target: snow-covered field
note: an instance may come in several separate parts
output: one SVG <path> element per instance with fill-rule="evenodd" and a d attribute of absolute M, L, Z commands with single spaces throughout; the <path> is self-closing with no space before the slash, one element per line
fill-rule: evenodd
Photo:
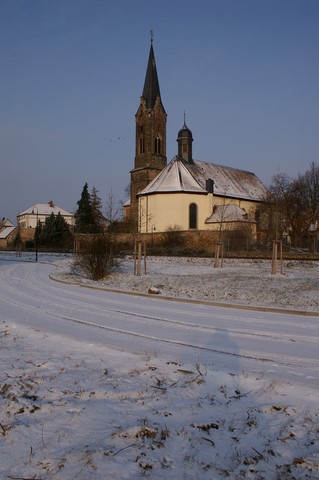
<path fill-rule="evenodd" d="M 45 328 L 49 313 L 53 314 L 52 298 L 29 300 L 30 287 L 47 266 L 33 263 L 16 266 L 14 256 L 11 262 L 0 262 L 0 479 L 66 480 L 139 479 L 233 479 L 270 480 L 319 479 L 319 350 L 319 317 L 310 315 L 319 313 L 319 272 L 317 262 L 290 262 L 285 264 L 283 274 L 271 275 L 269 262 L 225 261 L 223 269 L 213 269 L 211 259 L 149 259 L 147 263 L 148 275 L 133 276 L 133 260 L 128 259 L 106 279 L 95 286 L 146 293 L 151 285 L 161 291 L 155 298 L 163 295 L 243 305 L 293 309 L 310 312 L 309 316 L 298 315 L 256 316 L 255 326 L 242 309 L 237 316 L 242 323 L 240 329 L 230 331 L 225 352 L 211 353 L 195 358 L 189 347 L 172 348 L 169 355 L 161 355 L 161 345 L 156 350 L 145 342 L 139 353 L 123 348 L 112 348 L 101 341 L 80 341 L 61 334 L 51 333 Z M 300 382 L 291 375 L 286 382 L 278 373 L 282 366 L 256 358 L 256 365 L 248 369 L 240 358 L 244 351 L 234 351 L 231 334 L 248 336 L 252 331 L 262 346 L 277 341 L 263 331 L 257 332 L 257 323 L 268 318 L 279 340 L 286 325 L 288 335 L 283 344 L 295 346 L 300 370 L 304 355 L 305 377 Z M 70 265 L 70 259 L 51 256 L 42 259 L 56 264 L 57 268 L 48 270 L 53 278 L 93 286 L 91 281 L 79 277 Z M 71 297 L 67 284 L 64 289 L 60 289 L 55 302 L 60 309 Z M 45 291 L 56 285 L 42 276 L 39 280 Z M 43 328 L 31 327 L 33 316 L 43 320 Z M 90 290 L 75 286 L 72 295 L 79 291 L 83 299 Z M 203 310 L 198 310 L 197 322 L 202 323 Z M 90 314 L 83 310 L 83 318 L 90 321 Z M 295 369 L 291 356 L 289 362 L 289 371 Z M 308 360 L 311 348 L 318 354 Z M 253 351 L 255 339 L 252 334 L 250 342 Z M 72 308 L 75 316 L 77 306 L 72 302 Z M 222 332 L 222 320 L 216 331 Z M 186 312 L 189 304 L 181 304 Z"/>
<path fill-rule="evenodd" d="M 162 296 L 181 297 L 187 299 L 195 299 L 212 302 L 217 302 L 236 305 L 259 306 L 267 308 L 280 308 L 315 312 L 319 313 L 319 262 L 313 261 L 284 261 L 282 271 L 278 261 L 276 274 L 271 273 L 271 260 L 248 260 L 224 259 L 222 267 L 214 268 L 214 260 L 209 258 L 148 257 L 146 263 L 146 276 L 144 272 L 144 260 L 141 266 L 142 276 L 134 276 L 134 263 L 132 258 L 121 261 L 117 268 L 101 282 L 92 282 L 78 275 L 75 269 L 68 267 L 69 263 L 61 263 L 55 275 L 58 278 L 79 282 L 88 285 L 93 284 L 108 288 L 146 293 L 151 286 L 156 287 Z"/>

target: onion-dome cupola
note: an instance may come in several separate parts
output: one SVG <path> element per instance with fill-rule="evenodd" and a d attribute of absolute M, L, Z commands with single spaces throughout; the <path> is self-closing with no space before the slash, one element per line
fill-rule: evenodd
<path fill-rule="evenodd" d="M 186 126 L 185 113 L 184 115 L 184 123 L 183 127 L 179 130 L 178 135 L 177 141 L 178 143 L 178 156 L 181 158 L 185 161 L 191 164 L 193 163 L 192 152 L 192 146 L 193 138 L 191 130 Z"/>

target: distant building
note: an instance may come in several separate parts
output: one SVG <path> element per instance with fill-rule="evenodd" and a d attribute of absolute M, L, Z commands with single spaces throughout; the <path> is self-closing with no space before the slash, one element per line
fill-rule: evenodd
<path fill-rule="evenodd" d="M 0 221 L 0 231 L 5 228 L 8 227 L 13 227 L 14 225 L 8 218 L 4 218 L 4 216 Z"/>
<path fill-rule="evenodd" d="M 51 201 L 46 204 L 42 204 L 38 203 L 29 208 L 17 216 L 18 224 L 21 229 L 26 229 L 31 228 L 35 229 L 38 222 L 43 223 L 45 222 L 46 218 L 50 217 L 51 214 L 57 215 L 59 212 L 69 226 L 74 226 L 74 215 L 71 213 L 61 208 L 56 205 Z"/>
<path fill-rule="evenodd" d="M 136 116 L 136 136 L 134 168 L 131 172 L 131 199 L 124 204 L 124 217 L 132 220 L 136 225 L 136 231 L 143 233 L 166 230 L 175 226 L 183 230 L 219 230 L 222 225 L 229 229 L 235 229 L 248 224 L 256 235 L 256 209 L 264 200 L 267 190 L 254 173 L 193 159 L 193 136 L 185 121 L 177 136 L 178 150 L 177 155 L 167 165 L 166 150 L 166 113 L 162 103 L 153 47 L 151 44 L 143 92 Z"/>
<path fill-rule="evenodd" d="M 3 218 L 0 221 L 0 248 L 6 248 L 12 244 L 13 244 L 17 234 L 18 229 L 9 219 Z"/>

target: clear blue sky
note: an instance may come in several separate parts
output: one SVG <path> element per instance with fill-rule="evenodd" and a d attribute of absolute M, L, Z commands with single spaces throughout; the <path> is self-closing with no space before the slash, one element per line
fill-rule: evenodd
<path fill-rule="evenodd" d="M 252 171 L 268 186 L 278 170 L 294 177 L 306 171 L 312 161 L 319 163 L 319 0 L 47 0 L 0 0 L 0 43 L 1 73 L 0 110 L 0 215 L 15 220 L 16 215 L 36 203 L 45 203 L 51 199 L 62 208 L 74 211 L 85 182 L 97 188 L 104 204 L 112 189 L 116 200 L 126 200 L 124 191 L 130 180 L 129 172 L 134 163 L 135 117 L 143 87 L 150 44 L 149 30 L 154 29 L 154 47 L 163 104 L 168 115 L 167 132 L 167 155 L 169 161 L 177 152 L 176 134 L 183 123 L 183 111 L 187 113 L 187 124 L 193 133 L 193 157 L 197 159 Z"/>

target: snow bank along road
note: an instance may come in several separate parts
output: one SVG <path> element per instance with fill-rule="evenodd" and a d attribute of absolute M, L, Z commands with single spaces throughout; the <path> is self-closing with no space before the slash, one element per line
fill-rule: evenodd
<path fill-rule="evenodd" d="M 259 374 L 295 383 L 319 387 L 319 317 L 221 308 L 207 305 L 176 302 L 155 297 L 144 297 L 83 288 L 79 286 L 56 283 L 48 278 L 53 269 L 53 265 L 10 262 L 2 261 L 0 265 L 0 320 L 60 334 L 88 343 L 97 343 L 135 353 L 150 353 L 181 361 L 193 353 L 194 363 L 213 364 L 221 369 L 231 366 L 233 371 Z"/>

